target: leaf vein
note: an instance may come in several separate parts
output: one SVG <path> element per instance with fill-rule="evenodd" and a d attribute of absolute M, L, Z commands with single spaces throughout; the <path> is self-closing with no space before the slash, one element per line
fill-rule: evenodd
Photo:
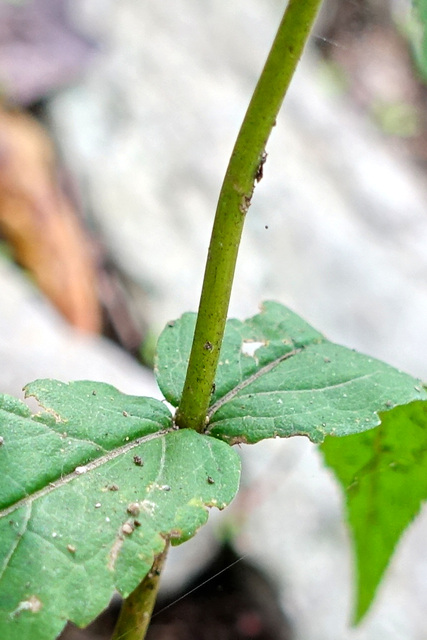
<path fill-rule="evenodd" d="M 136 447 L 146 442 L 163 436 L 172 431 L 172 428 L 170 428 L 136 439 L 101 456 L 84 465 L 86 472 L 90 472 L 113 460 Z M 65 485 L 82 475 L 75 470 L 44 487 L 27 496 L 10 506 L 0 510 L 0 518 L 5 517 L 23 505 L 30 504 L 36 500 L 49 494 L 53 491 Z"/>
<path fill-rule="evenodd" d="M 269 372 L 280 364 L 281 362 L 302 351 L 302 348 L 298 349 L 295 349 L 281 356 L 263 367 L 237 385 L 211 406 L 208 411 L 207 416 L 210 419 L 219 408 L 231 400 L 243 389 L 262 376 Z M 209 429 L 208 427 L 205 432 L 208 433 Z"/>
<path fill-rule="evenodd" d="M 24 535 L 25 529 L 26 529 L 31 516 L 32 509 L 32 505 L 30 503 L 28 506 L 28 512 L 23 522 L 23 526 L 22 530 L 17 533 L 14 543 L 11 547 L 10 551 L 5 557 L 0 573 L 0 582 L 4 574 L 10 561 L 17 549 Z"/>

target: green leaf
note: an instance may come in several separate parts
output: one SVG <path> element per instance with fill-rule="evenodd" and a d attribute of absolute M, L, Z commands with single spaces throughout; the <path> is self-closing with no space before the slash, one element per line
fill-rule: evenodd
<path fill-rule="evenodd" d="M 191 537 L 206 520 L 208 506 L 223 508 L 231 501 L 238 487 L 239 459 L 235 452 L 224 443 L 188 430 L 174 431 L 170 413 L 163 403 L 154 399 L 126 396 L 110 386 L 92 382 L 61 383 L 45 379 L 28 385 L 26 394 L 36 397 L 45 408 L 45 412 L 32 416 L 26 405 L 8 396 L 0 398 L 0 640 L 51 640 L 58 635 L 68 619 L 83 627 L 106 607 L 115 589 L 125 597 L 134 589 L 148 572 L 155 556 L 162 551 L 168 538 L 177 544 Z"/>
<path fill-rule="evenodd" d="M 313 442 L 321 442 L 326 435 L 344 435 L 364 431 L 380 424 L 378 412 L 419 399 L 427 399 L 427 394 L 418 380 L 381 362 L 330 342 L 298 316 L 277 302 L 265 302 L 259 314 L 245 321 L 229 320 L 226 328 L 214 390 L 209 411 L 209 423 L 205 432 L 231 443 L 242 442 L 254 443 L 262 439 L 279 436 L 307 435 Z M 167 400 L 177 407 L 182 391 L 195 323 L 195 314 L 185 314 L 181 319 L 167 326 L 159 339 L 156 372 L 159 385 Z"/>
<path fill-rule="evenodd" d="M 414 51 L 415 59 L 419 70 L 425 81 L 427 78 L 427 0 L 413 0 L 413 9 L 414 23 L 410 31 L 410 35 Z"/>
<path fill-rule="evenodd" d="M 355 609 L 355 620 L 360 621 L 370 605 L 395 547 L 403 531 L 418 513 L 422 501 L 427 498 L 427 402 L 415 402 L 408 405 L 399 407 L 381 415 L 381 425 L 376 429 L 343 438 L 327 437 L 321 447 L 327 465 L 332 469 L 345 491 L 348 517 L 353 537 L 356 557 L 357 589 L 357 601 Z"/>

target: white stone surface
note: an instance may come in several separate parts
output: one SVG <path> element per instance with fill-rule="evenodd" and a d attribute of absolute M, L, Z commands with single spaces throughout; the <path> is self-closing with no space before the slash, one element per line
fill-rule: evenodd
<path fill-rule="evenodd" d="M 149 292 L 150 302 L 141 312 L 159 330 L 167 320 L 197 306 L 208 237 L 222 176 L 250 94 L 274 33 L 281 8 L 275 1 L 262 5 L 252 0 L 237 0 L 232 5 L 213 0 L 202 6 L 194 0 L 184 0 L 154 5 L 128 0 L 110 4 L 101 21 L 94 20 L 90 2 L 80 0 L 81 20 L 86 16 L 86 29 L 97 34 L 104 27 L 104 49 L 83 83 L 56 98 L 50 111 L 62 150 L 82 182 L 89 207 L 112 255 L 129 277 Z M 417 339 L 427 320 L 425 183 L 412 168 L 405 167 L 378 133 L 354 112 L 349 104 L 327 95 L 327 88 L 320 87 L 319 63 L 306 57 L 298 71 L 269 144 L 265 176 L 256 191 L 242 242 L 230 314 L 244 316 L 255 312 L 259 301 L 269 295 L 289 304 L 333 338 L 426 376 L 425 358 Z"/>
<path fill-rule="evenodd" d="M 111 383 L 125 393 L 161 397 L 151 372 L 140 366 L 119 348 L 103 338 L 85 335 L 72 329 L 21 273 L 4 259 L 0 259 L 0 363 L 0 393 L 7 393 L 22 397 L 22 387 L 27 383 L 38 378 L 54 378 L 66 381 L 81 379 L 96 380 Z"/>
<path fill-rule="evenodd" d="M 235 544 L 242 555 L 246 554 L 269 572 L 279 587 L 284 607 L 294 626 L 296 640 L 396 640 L 400 639 L 421 640 L 425 639 L 425 626 L 427 606 L 427 555 L 425 551 L 425 537 L 427 529 L 427 511 L 425 507 L 415 522 L 408 528 L 398 546 L 372 608 L 360 626 L 356 628 L 351 627 L 353 600 L 353 573 L 350 537 L 343 519 L 343 502 L 330 473 L 324 469 L 316 448 L 304 438 L 296 438 L 286 441 L 266 441 L 244 451 L 244 462 L 250 465 L 251 458 L 257 458 L 255 468 L 247 471 L 247 482 L 232 508 L 236 517 L 243 511 L 244 524 Z M 259 453 L 264 466 L 260 465 Z"/>

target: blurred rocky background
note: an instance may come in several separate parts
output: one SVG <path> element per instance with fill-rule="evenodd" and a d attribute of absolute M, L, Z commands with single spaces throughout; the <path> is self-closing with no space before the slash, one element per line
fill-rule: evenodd
<path fill-rule="evenodd" d="M 197 307 L 209 234 L 222 177 L 244 112 L 283 11 L 284 1 L 176 0 L 150 3 L 137 0 L 2 0 L 0 7 L 0 238 L 0 391 L 17 394 L 25 383 L 37 377 L 101 379 L 131 394 L 158 395 L 149 367 L 156 338 L 165 322 Z M 269 144 L 263 180 L 256 189 L 242 243 L 230 313 L 240 317 L 256 314 L 259 301 L 272 297 L 292 307 L 332 339 L 370 354 L 427 379 L 427 275 L 426 88 L 414 62 L 414 26 L 406 0 L 326 0 Z M 243 563 L 260 566 L 276 589 L 253 588 L 257 618 L 236 618 L 233 638 L 279 638 L 287 623 L 263 604 L 275 598 L 289 619 L 294 640 L 424 640 L 427 617 L 426 513 L 419 518 L 403 537 L 371 612 L 359 628 L 350 627 L 352 574 L 349 537 L 342 519 L 342 499 L 309 441 L 295 439 L 242 448 L 245 468 L 242 491 L 232 507 L 192 541 L 171 553 L 163 591 L 173 597 L 202 571 L 216 571 L 213 557 L 220 546 L 221 530 L 232 531 L 234 551 Z M 192 638 L 168 627 L 165 638 Z M 275 633 L 262 618 L 274 618 Z M 241 576 L 236 582 L 253 585 L 254 581 Z M 98 627 L 90 637 L 103 637 Z"/>

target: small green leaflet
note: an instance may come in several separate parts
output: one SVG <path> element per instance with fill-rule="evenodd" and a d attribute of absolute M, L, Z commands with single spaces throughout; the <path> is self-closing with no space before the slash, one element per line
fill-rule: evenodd
<path fill-rule="evenodd" d="M 275 302 L 265 302 L 259 314 L 245 321 L 228 320 L 209 412 L 209 423 L 205 432 L 232 444 L 238 442 L 254 443 L 264 438 L 306 435 L 314 442 L 321 442 L 327 434 L 341 436 L 368 430 L 381 423 L 378 412 L 419 399 L 426 400 L 427 394 L 418 380 L 379 361 L 330 342 L 298 316 L 285 307 Z M 167 400 L 177 407 L 182 391 L 195 324 L 195 314 L 184 314 L 181 319 L 167 326 L 159 339 L 156 372 L 159 385 Z"/>
<path fill-rule="evenodd" d="M 381 415 L 381 425 L 376 429 L 343 438 L 327 437 L 321 447 L 326 463 L 332 469 L 345 491 L 349 524 L 351 528 L 356 556 L 357 600 L 355 611 L 356 623 L 363 617 L 371 603 L 395 547 L 402 533 L 418 513 L 422 502 L 427 498 L 427 402 L 417 402 L 398 407 Z"/>
<path fill-rule="evenodd" d="M 126 597 L 149 571 L 155 555 L 162 551 L 167 539 L 179 543 L 189 538 L 207 521 L 208 507 L 223 508 L 232 500 L 238 488 L 240 464 L 237 454 L 223 442 L 188 430 L 174 431 L 170 412 L 162 402 L 149 398 L 127 396 L 108 385 L 91 382 L 62 383 L 51 380 L 41 380 L 27 386 L 27 394 L 35 397 L 47 411 L 32 416 L 26 405 L 8 396 L 0 397 L 0 640 L 54 640 L 68 619 L 83 627 L 106 607 L 115 589 Z"/>

